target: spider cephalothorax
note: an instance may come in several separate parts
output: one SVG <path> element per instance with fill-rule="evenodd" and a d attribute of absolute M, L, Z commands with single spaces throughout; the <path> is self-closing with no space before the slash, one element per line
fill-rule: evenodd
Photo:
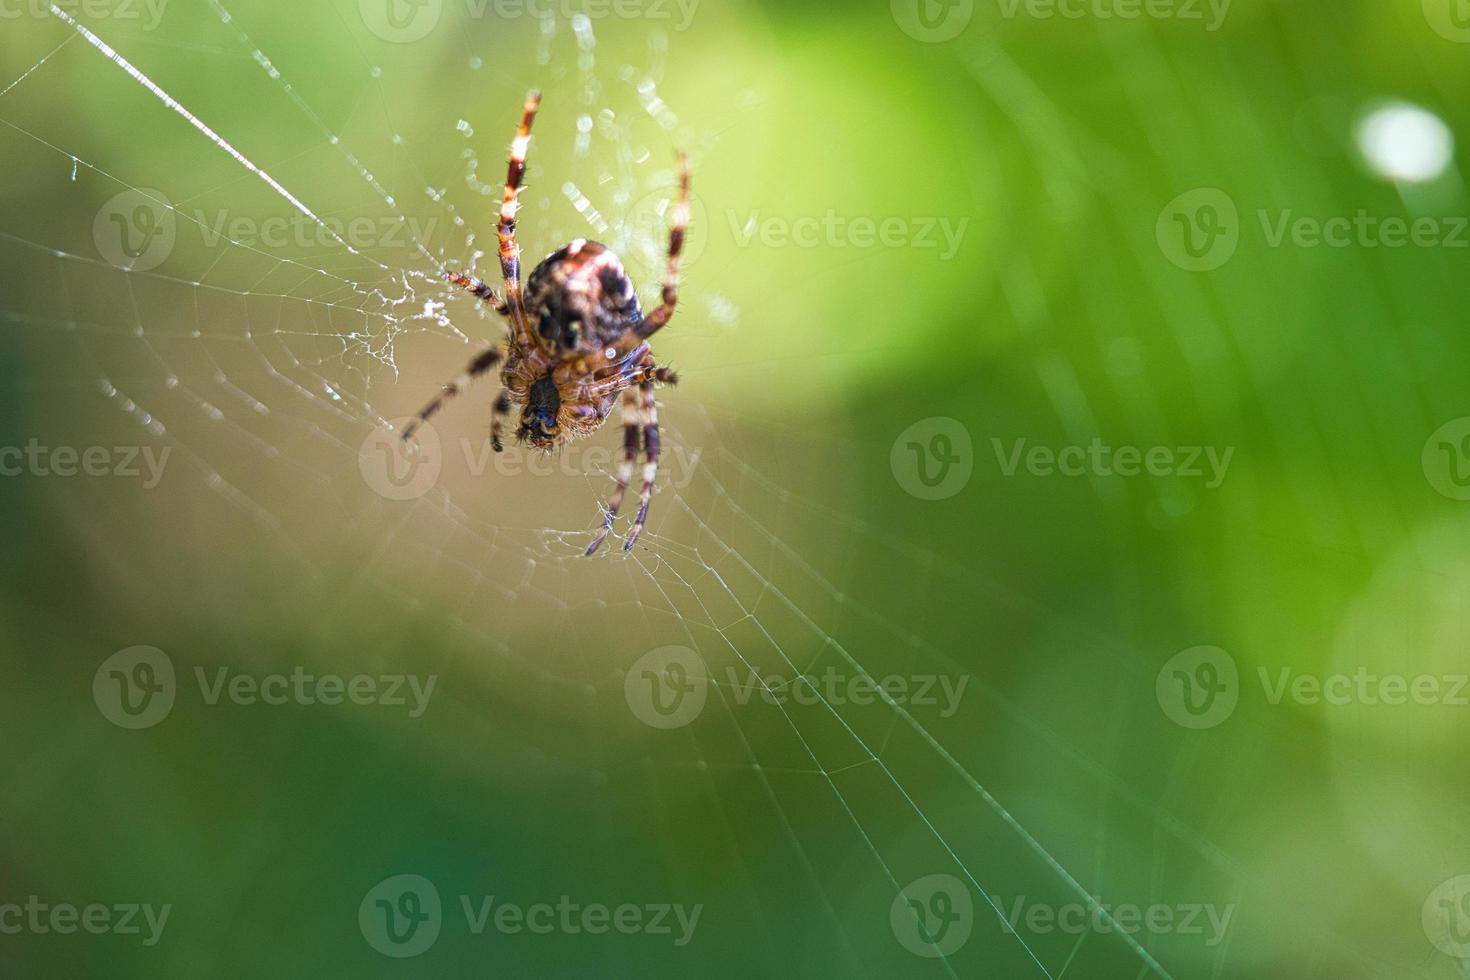
<path fill-rule="evenodd" d="M 529 94 L 512 148 L 498 225 L 499 257 L 507 294 L 503 300 L 484 281 L 449 271 L 445 277 L 488 303 L 507 319 L 511 332 L 504 349 L 492 348 L 481 353 L 405 428 L 404 439 L 474 378 L 501 364 L 502 392 L 494 403 L 491 436 L 493 450 L 502 451 L 502 421 L 515 405 L 522 409 L 515 436 L 524 443 L 547 452 L 572 439 L 594 433 L 620 399 L 624 422 L 624 451 L 602 526 L 587 549 L 589 555 L 596 551 L 611 529 L 641 448 L 645 459 L 639 510 L 623 548 L 630 549 L 644 526 L 655 479 L 660 448 L 654 385 L 677 383 L 673 371 L 655 364 L 646 339 L 669 322 L 677 303 L 679 260 L 688 219 L 689 173 L 682 155 L 661 303 L 645 317 L 632 283 L 617 256 L 601 244 L 579 238 L 546 257 L 532 271 L 522 295 L 515 219 L 532 123 L 540 101 L 538 93 Z"/>

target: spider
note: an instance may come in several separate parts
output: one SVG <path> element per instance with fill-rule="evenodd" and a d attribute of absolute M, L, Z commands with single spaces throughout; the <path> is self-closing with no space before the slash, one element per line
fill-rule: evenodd
<path fill-rule="evenodd" d="M 544 258 L 530 273 L 523 296 L 520 278 L 520 250 L 515 238 L 516 216 L 531 128 L 541 97 L 535 90 L 527 96 L 512 147 L 497 229 L 505 298 L 483 281 L 460 272 L 445 272 L 445 279 L 478 297 L 506 319 L 510 330 L 506 344 L 480 352 L 405 428 L 401 438 L 409 441 L 419 426 L 475 379 L 500 364 L 501 390 L 493 404 L 491 441 L 494 452 L 502 452 L 502 421 L 515 405 L 521 408 L 516 440 L 547 452 L 597 430 L 620 399 L 623 422 L 623 452 L 601 526 L 584 553 L 590 557 L 609 535 L 641 451 L 644 459 L 639 509 L 623 548 L 630 551 L 645 525 L 661 452 L 654 385 L 676 385 L 678 378 L 671 369 L 655 364 L 647 339 L 671 321 L 677 302 L 680 258 L 688 222 L 690 177 L 686 155 L 679 154 L 678 196 L 674 208 L 660 305 L 645 316 L 632 283 L 618 257 L 602 244 L 578 238 Z"/>

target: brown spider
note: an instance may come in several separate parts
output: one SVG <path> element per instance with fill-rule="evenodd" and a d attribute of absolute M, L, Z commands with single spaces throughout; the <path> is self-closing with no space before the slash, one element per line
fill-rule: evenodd
<path fill-rule="evenodd" d="M 523 406 L 516 438 L 546 452 L 598 429 L 620 397 L 624 424 L 624 450 L 601 528 L 584 553 L 591 556 L 608 536 L 632 475 L 641 444 L 645 459 L 639 509 L 623 550 L 630 550 L 644 526 L 655 480 L 660 448 L 654 385 L 678 383 L 673 370 L 655 365 L 647 339 L 670 321 L 677 303 L 679 261 L 688 221 L 689 174 L 686 156 L 679 155 L 679 193 L 674 208 L 661 305 L 645 316 L 633 286 L 616 254 L 599 243 L 577 239 L 546 257 L 531 271 L 523 299 L 520 280 L 520 252 L 513 233 L 531 128 L 541 95 L 530 92 L 513 142 L 498 225 L 499 255 L 506 293 L 504 300 L 485 282 L 456 272 L 445 273 L 448 281 L 466 289 L 506 317 L 510 330 L 504 350 L 494 346 L 478 355 L 404 430 L 404 440 L 474 379 L 504 361 L 500 374 L 503 389 L 494 403 L 491 436 L 493 451 L 502 452 L 501 423 L 513 405 Z"/>

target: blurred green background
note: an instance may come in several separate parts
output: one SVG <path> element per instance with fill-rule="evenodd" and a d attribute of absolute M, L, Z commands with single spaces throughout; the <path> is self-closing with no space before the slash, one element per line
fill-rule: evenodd
<path fill-rule="evenodd" d="M 1470 241 L 1457 135 L 1467 130 L 1470 16 L 1455 0 L 1016 3 L 473 2 L 99 2 L 67 7 L 97 44 L 36 4 L 0 7 L 0 446 L 108 450 L 96 477 L 30 461 L 4 476 L 0 670 L 0 971 L 7 977 L 231 978 L 285 976 L 1456 977 L 1470 955 L 1466 674 L 1470 412 L 1462 315 Z M 656 294 L 675 150 L 691 153 L 696 201 L 680 311 L 654 349 L 683 379 L 659 397 L 667 454 L 647 533 L 632 553 L 580 557 L 606 487 L 616 425 L 552 461 L 484 456 L 492 385 L 480 384 L 436 419 L 430 477 L 384 481 L 386 423 L 412 412 L 501 326 L 435 280 L 444 267 L 492 273 L 498 180 L 521 98 L 543 89 L 519 231 L 527 265 L 575 236 L 618 248 L 648 303 Z M 402 706 L 207 695 L 228 677 L 402 675 L 435 685 L 421 714 Z M 700 906 L 694 931 L 474 928 L 487 897 L 516 906 Z M 167 904 L 162 934 L 66 934 L 5 907 Z M 165 716 L 120 715 L 115 653 L 143 645 L 176 672 Z M 414 946 L 392 924 L 427 882 L 442 904 Z M 750 689 L 752 671 L 777 689 L 804 673 L 842 686 L 776 704 Z M 666 717 L 646 697 L 688 681 L 704 708 Z M 1130 476 L 1081 452 L 1095 444 L 1157 462 Z M 198 120 L 196 127 L 103 53 L 107 44 Z M 864 678 L 899 678 L 906 697 L 854 697 Z M 146 450 L 163 463 L 159 480 L 117 472 Z"/>

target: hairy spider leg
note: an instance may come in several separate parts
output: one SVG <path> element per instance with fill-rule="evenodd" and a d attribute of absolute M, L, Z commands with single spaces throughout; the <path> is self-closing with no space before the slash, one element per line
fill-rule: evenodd
<path fill-rule="evenodd" d="M 621 396 L 624 440 L 622 457 L 617 470 L 615 488 L 606 505 L 603 525 L 585 551 L 585 555 L 590 556 L 595 553 L 609 534 L 628 486 L 631 481 L 634 468 L 640 448 L 640 431 L 641 421 L 637 389 L 629 387 L 624 389 Z"/>
<path fill-rule="evenodd" d="M 689 220 L 689 202 L 690 176 L 687 155 L 680 153 L 679 158 L 678 196 L 674 204 L 661 304 L 651 312 L 634 329 L 639 337 L 646 338 L 665 326 L 673 316 L 677 304 L 680 261 Z"/>
<path fill-rule="evenodd" d="M 444 386 L 440 393 L 425 406 L 405 429 L 402 435 L 403 441 L 408 441 L 423 423 L 429 420 L 449 400 L 456 396 L 476 378 L 490 370 L 502 360 L 502 354 L 498 348 L 490 348 L 477 355 L 460 375 Z"/>
<path fill-rule="evenodd" d="M 644 422 L 644 454 L 645 458 L 639 508 L 629 535 L 624 544 L 624 552 L 631 549 L 641 533 L 645 524 L 656 477 L 660 455 L 660 442 L 654 386 L 651 382 L 646 382 L 638 387 L 642 395 Z"/>
<path fill-rule="evenodd" d="M 532 91 L 527 96 L 523 109 L 523 115 L 512 143 L 507 175 L 497 227 L 500 261 L 510 319 L 523 338 L 530 338 L 531 331 L 522 296 L 520 277 L 520 250 L 515 238 L 516 216 L 519 209 L 519 195 L 525 171 L 531 129 L 540 101 L 540 92 Z"/>

